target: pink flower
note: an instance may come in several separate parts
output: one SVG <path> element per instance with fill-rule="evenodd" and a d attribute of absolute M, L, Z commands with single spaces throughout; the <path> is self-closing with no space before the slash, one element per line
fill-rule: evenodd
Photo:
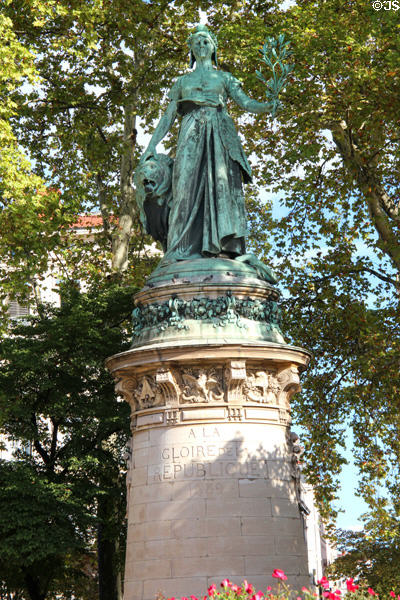
<path fill-rule="evenodd" d="M 229 579 L 225 579 L 221 582 L 220 586 L 226 589 L 229 587 L 231 587 L 232 584 Z"/>
<path fill-rule="evenodd" d="M 232 591 L 236 593 L 238 592 L 239 588 L 236 584 L 232 584 L 231 587 Z"/>
<path fill-rule="evenodd" d="M 329 582 L 325 576 L 323 576 L 319 581 L 318 579 L 317 584 L 321 586 L 326 589 L 329 587 Z"/>
<path fill-rule="evenodd" d="M 208 589 L 208 594 L 209 596 L 213 596 L 217 589 L 216 585 L 214 584 L 212 584 Z"/>
<path fill-rule="evenodd" d="M 255 593 L 251 598 L 251 600 L 262 600 L 264 596 L 262 592 L 260 591 L 258 591 L 256 595 Z"/>
<path fill-rule="evenodd" d="M 271 585 L 270 587 L 269 585 L 267 588 L 267 591 L 271 591 L 272 589 Z"/>
<path fill-rule="evenodd" d="M 252 593 L 253 591 L 253 586 L 246 581 L 248 580 L 244 580 L 243 582 L 243 586 L 246 593 Z"/>
<path fill-rule="evenodd" d="M 198 600 L 198 598 L 196 596 L 192 595 L 190 596 L 191 600 Z"/>
<path fill-rule="evenodd" d="M 275 569 L 272 574 L 272 577 L 282 580 L 287 580 L 287 577 L 283 571 L 279 569 Z"/>
<path fill-rule="evenodd" d="M 303 593 L 308 593 L 309 595 L 310 591 L 308 590 L 309 589 L 303 586 L 301 590 Z"/>
<path fill-rule="evenodd" d="M 328 591 L 324 591 L 322 595 L 329 600 L 341 600 L 341 591 L 339 590 L 335 590 L 335 592 Z"/>
<path fill-rule="evenodd" d="M 392 598 L 395 598 L 396 596 L 396 594 L 392 591 L 389 592 L 389 593 Z"/>
<path fill-rule="evenodd" d="M 371 588 L 368 588 L 367 591 L 370 595 L 375 595 L 375 591 Z"/>
<path fill-rule="evenodd" d="M 302 600 L 301 596 L 297 596 L 296 600 Z"/>
<path fill-rule="evenodd" d="M 353 592 L 359 589 L 359 585 L 355 585 L 354 583 L 354 579 L 353 578 L 349 578 L 346 582 L 347 588 L 348 591 Z"/>

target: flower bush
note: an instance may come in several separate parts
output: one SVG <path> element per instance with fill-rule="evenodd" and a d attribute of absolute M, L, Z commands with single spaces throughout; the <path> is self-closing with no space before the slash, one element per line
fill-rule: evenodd
<path fill-rule="evenodd" d="M 314 600 L 317 598 L 331 600 L 350 600 L 376 600 L 371 598 L 375 595 L 378 600 L 389 600 L 392 598 L 396 600 L 400 600 L 400 595 L 393 590 L 389 590 L 386 594 L 377 594 L 373 589 L 362 582 L 355 583 L 353 578 L 346 579 L 345 586 L 343 590 L 331 588 L 331 582 L 324 576 L 317 582 L 319 592 L 303 587 L 300 592 L 295 592 L 286 583 L 287 577 L 282 569 L 275 569 L 272 574 L 272 577 L 277 580 L 277 585 L 273 588 L 269 585 L 265 591 L 258 590 L 250 583 L 246 580 L 239 586 L 227 579 L 222 580 L 219 589 L 214 583 L 209 587 L 206 595 L 200 598 L 191 594 L 190 598 L 182 597 L 181 600 L 291 600 Z M 174 597 L 171 597 L 167 600 L 179 600 Z"/>

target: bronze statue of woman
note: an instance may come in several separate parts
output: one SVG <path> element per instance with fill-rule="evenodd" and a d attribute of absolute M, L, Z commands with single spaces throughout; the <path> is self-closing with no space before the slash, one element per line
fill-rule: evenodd
<path fill-rule="evenodd" d="M 157 144 L 162 140 L 171 128 L 177 116 L 182 116 L 175 159 L 172 174 L 172 199 L 170 203 L 166 249 L 162 264 L 205 257 L 234 258 L 245 254 L 246 220 L 244 196 L 241 182 L 251 182 L 251 170 L 232 120 L 226 109 L 226 102 L 229 97 L 246 111 L 260 114 L 270 111 L 270 104 L 253 100 L 245 94 L 239 81 L 229 73 L 213 68 L 212 61 L 217 65 L 217 40 L 205 25 L 198 25 L 188 40 L 192 67 L 195 63 L 195 69 L 178 78 L 169 93 L 170 103 L 155 130 L 141 162 L 155 156 Z"/>

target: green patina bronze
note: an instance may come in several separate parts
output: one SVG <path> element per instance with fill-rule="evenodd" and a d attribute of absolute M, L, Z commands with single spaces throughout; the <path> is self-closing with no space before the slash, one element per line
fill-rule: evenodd
<path fill-rule="evenodd" d="M 289 54 L 283 39 L 275 45 L 269 40 L 263 48 L 263 61 L 271 60 L 273 79 L 267 83 L 267 102 L 259 102 L 248 97 L 244 92 L 239 81 L 229 73 L 213 68 L 212 61 L 217 65 L 217 40 L 205 25 L 199 25 L 188 40 L 192 67 L 195 63 L 195 69 L 178 78 L 169 92 L 170 103 L 157 126 L 135 174 L 138 204 L 142 221 L 147 231 L 163 245 L 164 256 L 157 270 L 158 275 L 164 270 L 171 270 L 178 261 L 191 261 L 213 257 L 219 259 L 240 259 L 244 273 L 276 284 L 274 273 L 256 258 L 246 254 L 245 241 L 247 231 L 244 198 L 242 183 L 251 181 L 251 170 L 233 122 L 226 109 L 226 102 L 229 97 L 246 111 L 258 114 L 275 113 L 279 105 L 277 96 L 290 69 L 282 69 L 283 61 Z M 169 131 L 178 115 L 181 120 L 175 160 L 156 152 L 156 147 Z M 281 67 L 281 77 L 276 76 L 276 59 Z"/>
<path fill-rule="evenodd" d="M 237 299 L 229 292 L 223 296 L 215 298 L 201 297 L 186 301 L 177 297 L 171 297 L 169 301 L 159 304 L 151 304 L 144 306 L 137 306 L 132 312 L 133 334 L 133 340 L 139 337 L 143 330 L 148 327 L 157 327 L 161 332 L 170 327 L 178 329 L 188 329 L 187 320 L 207 321 L 214 327 L 223 327 L 229 324 L 233 324 L 246 330 L 247 326 L 240 317 L 247 319 L 264 323 L 268 329 L 280 331 L 280 309 L 276 301 L 270 300 L 261 301 L 249 298 Z"/>

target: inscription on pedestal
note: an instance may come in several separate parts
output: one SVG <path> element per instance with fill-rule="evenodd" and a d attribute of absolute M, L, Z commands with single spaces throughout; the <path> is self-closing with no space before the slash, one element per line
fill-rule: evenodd
<path fill-rule="evenodd" d="M 226 477 L 268 478 L 267 460 L 263 456 L 263 449 L 258 449 L 256 453 L 244 445 L 242 440 L 234 440 L 230 442 L 223 442 L 218 427 L 204 427 L 199 430 L 193 428 L 189 430 L 186 442 L 161 448 L 159 456 L 160 463 L 149 467 L 149 483 L 179 479 L 202 479 Z"/>

